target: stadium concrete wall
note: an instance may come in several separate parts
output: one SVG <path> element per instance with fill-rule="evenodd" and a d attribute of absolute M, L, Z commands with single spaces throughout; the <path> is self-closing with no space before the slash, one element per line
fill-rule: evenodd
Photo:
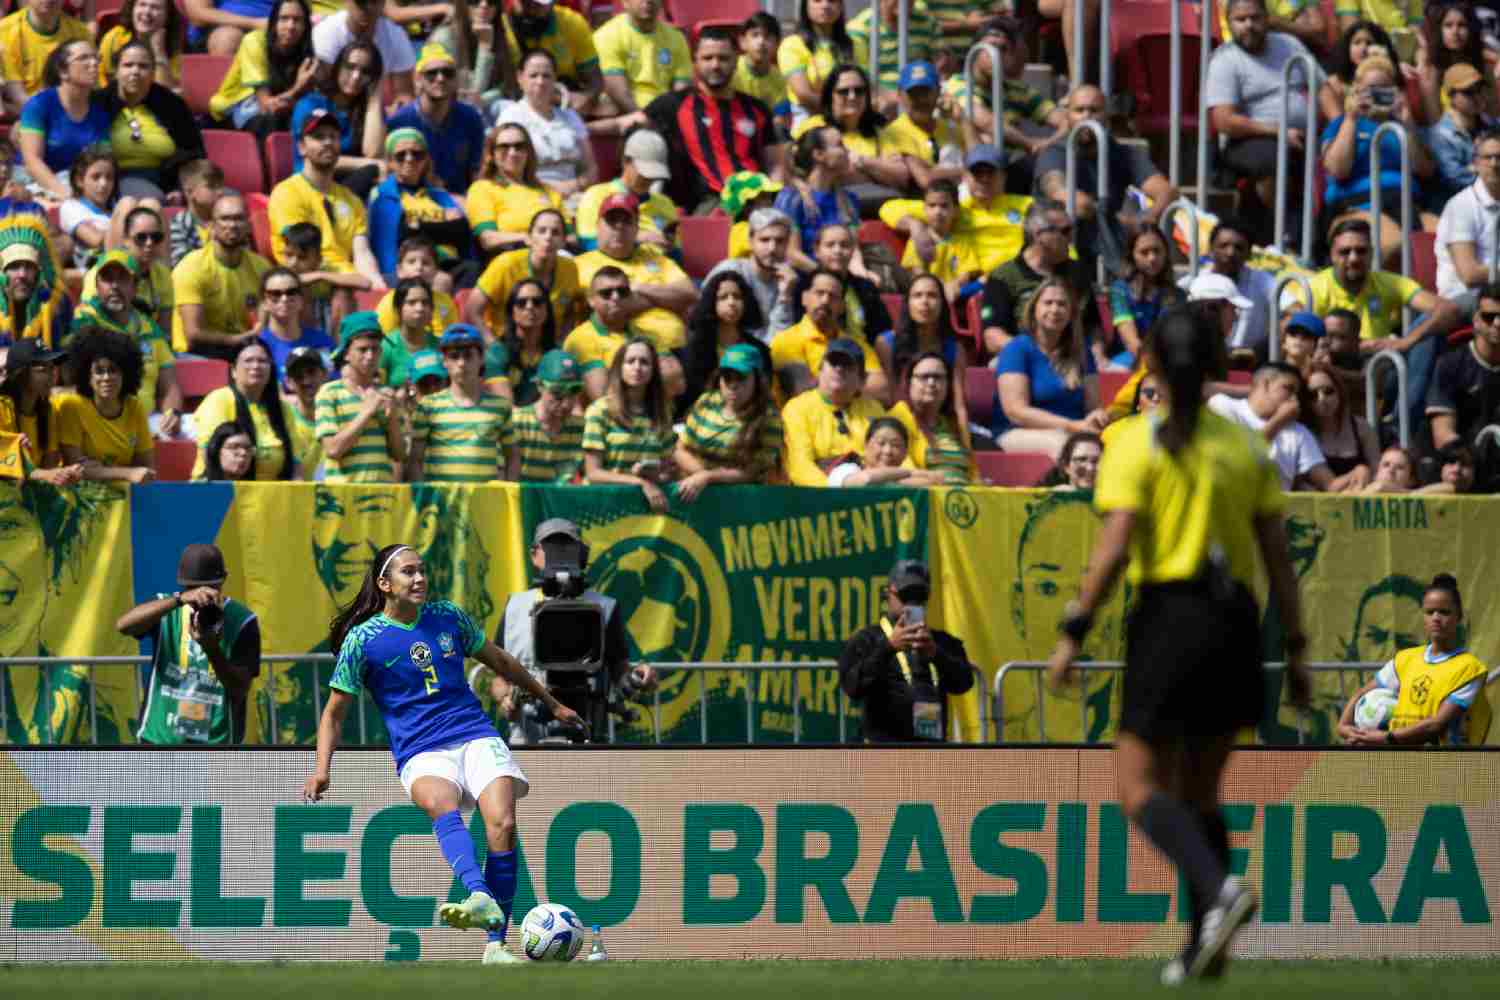
<path fill-rule="evenodd" d="M 601 924 L 611 955 L 621 959 L 1150 956 L 1172 953 L 1185 935 L 1185 894 L 1164 862 L 1124 820 L 1114 799 L 1111 760 L 1105 749 L 933 749 L 522 750 L 517 754 L 533 785 L 520 807 L 521 868 L 518 913 L 540 899 L 572 905 L 586 924 Z M 437 850 L 427 819 L 405 800 L 386 752 L 340 751 L 327 801 L 303 805 L 299 791 L 314 761 L 311 751 L 14 750 L 0 753 L 0 961 L 117 960 L 356 960 L 479 959 L 484 937 L 434 925 L 438 904 L 463 896 Z M 1266 957 L 1490 954 L 1500 949 L 1493 916 L 1500 883 L 1500 753 L 1489 751 L 1251 751 L 1236 756 L 1224 786 L 1236 867 L 1260 893 L 1263 910 L 1241 939 L 1240 953 Z"/>

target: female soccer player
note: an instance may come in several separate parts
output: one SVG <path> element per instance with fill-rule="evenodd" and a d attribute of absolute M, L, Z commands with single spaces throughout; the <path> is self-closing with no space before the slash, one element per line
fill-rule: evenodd
<path fill-rule="evenodd" d="M 1306 704 L 1309 688 L 1299 607 L 1281 519 L 1283 500 L 1278 475 L 1262 440 L 1208 410 L 1202 403 L 1204 382 L 1224 369 L 1223 337 L 1191 307 L 1171 307 L 1146 336 L 1146 364 L 1167 384 L 1168 411 L 1130 419 L 1104 454 L 1095 485 L 1095 502 L 1105 519 L 1077 600 L 1065 613 L 1048 674 L 1054 688 L 1072 680 L 1074 662 L 1098 608 L 1126 563 L 1139 598 L 1128 624 L 1123 708 L 1115 750 L 1118 792 L 1123 810 L 1178 867 L 1190 883 L 1194 922 L 1187 950 L 1162 972 L 1169 986 L 1185 978 L 1220 974 L 1233 933 L 1257 910 L 1256 896 L 1229 873 L 1229 836 L 1218 806 L 1218 786 L 1237 730 L 1259 722 L 1263 700 L 1257 606 L 1249 587 L 1259 549 L 1286 628 L 1287 679 L 1293 702 Z"/>
<path fill-rule="evenodd" d="M 429 815 L 443 855 L 470 893 L 461 904 L 443 904 L 438 916 L 457 929 L 483 927 L 488 934 L 484 964 L 519 963 L 504 944 L 516 887 L 515 800 L 528 794 L 528 781 L 465 681 L 464 660 L 469 656 L 534 695 L 564 724 L 583 726 L 577 714 L 559 702 L 514 659 L 491 642 L 462 610 L 446 600 L 427 603 L 427 576 L 421 554 L 407 545 L 384 546 L 373 561 L 355 600 L 335 617 L 330 626 L 330 648 L 340 650 L 328 699 L 319 725 L 315 771 L 304 784 L 304 800 L 319 801 L 329 786 L 331 760 L 348 706 L 367 687 L 385 721 L 400 779 L 412 801 Z M 484 818 L 489 852 L 482 874 L 459 809 L 476 805 Z"/>

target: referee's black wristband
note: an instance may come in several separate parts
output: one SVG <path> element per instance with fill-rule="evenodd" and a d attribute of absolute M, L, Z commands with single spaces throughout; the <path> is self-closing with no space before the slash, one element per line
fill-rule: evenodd
<path fill-rule="evenodd" d="M 1058 632 L 1078 642 L 1082 642 L 1092 627 L 1093 621 L 1093 615 L 1078 611 L 1074 611 L 1065 615 L 1058 623 Z"/>

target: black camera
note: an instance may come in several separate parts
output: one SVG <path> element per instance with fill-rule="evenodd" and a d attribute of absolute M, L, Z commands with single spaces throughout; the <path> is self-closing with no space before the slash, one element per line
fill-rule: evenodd
<path fill-rule="evenodd" d="M 222 632 L 224 616 L 222 608 L 218 603 L 213 603 L 194 610 L 193 619 L 197 631 L 204 635 L 217 635 Z"/>

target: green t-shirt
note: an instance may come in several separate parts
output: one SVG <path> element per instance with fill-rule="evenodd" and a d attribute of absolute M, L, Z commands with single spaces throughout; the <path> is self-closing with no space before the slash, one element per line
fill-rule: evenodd
<path fill-rule="evenodd" d="M 426 344 L 417 351 L 412 351 L 403 338 L 401 331 L 397 329 L 386 334 L 383 339 L 381 349 L 380 370 L 384 377 L 385 385 L 393 387 L 403 385 L 412 381 L 412 359 L 415 354 L 423 350 L 439 351 L 439 340 L 428 332 Z"/>
<path fill-rule="evenodd" d="M 201 645 L 191 636 L 192 607 L 184 606 L 172 610 L 157 625 L 152 666 L 138 739 L 147 743 L 169 745 L 188 743 L 205 744 L 226 744 L 232 742 L 234 729 L 228 697 Z M 252 610 L 231 598 L 223 606 L 223 629 L 218 641 L 223 656 L 228 660 L 246 626 L 257 618 Z M 172 595 L 158 593 L 157 599 Z M 258 664 L 252 669 L 258 674 Z"/>

